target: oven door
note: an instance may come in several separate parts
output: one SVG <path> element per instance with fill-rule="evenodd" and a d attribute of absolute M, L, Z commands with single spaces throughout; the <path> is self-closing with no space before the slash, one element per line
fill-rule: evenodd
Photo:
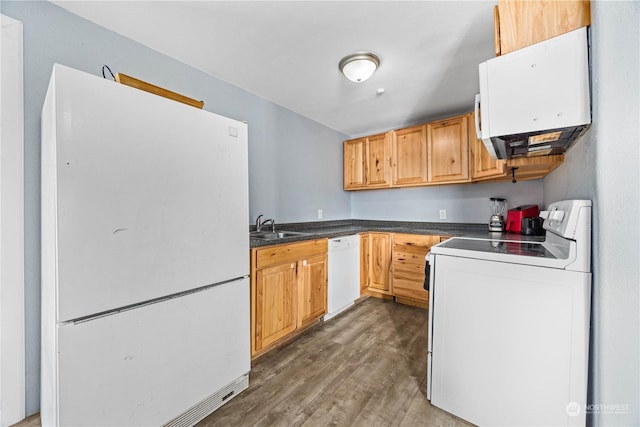
<path fill-rule="evenodd" d="M 427 396 L 433 405 L 478 425 L 547 425 L 584 426 L 585 418 L 589 325 L 590 273 L 449 256 L 436 254 L 431 263 L 431 289 L 428 337 L 428 373 Z M 580 410 L 576 413 L 567 409 L 574 403 Z"/>

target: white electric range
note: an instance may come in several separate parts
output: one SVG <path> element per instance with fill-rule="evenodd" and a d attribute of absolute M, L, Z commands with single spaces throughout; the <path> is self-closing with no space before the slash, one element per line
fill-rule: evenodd
<path fill-rule="evenodd" d="M 547 211 L 541 212 L 547 236 L 543 242 L 513 240 L 466 238 L 452 238 L 431 248 L 429 256 L 431 290 L 428 333 L 428 375 L 427 398 L 436 406 L 478 425 L 585 425 L 586 414 L 587 374 L 590 310 L 591 200 L 567 200 L 550 204 Z"/>

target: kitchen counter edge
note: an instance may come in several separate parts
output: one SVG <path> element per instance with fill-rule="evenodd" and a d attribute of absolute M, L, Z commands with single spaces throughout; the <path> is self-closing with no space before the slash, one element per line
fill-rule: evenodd
<path fill-rule="evenodd" d="M 269 240 L 250 238 L 250 248 L 255 248 L 325 238 L 332 238 L 369 232 L 382 232 L 423 235 L 435 235 L 457 237 L 468 237 L 519 240 L 539 240 L 543 238 L 539 236 L 525 236 L 514 233 L 492 233 L 488 231 L 486 224 L 414 222 L 388 221 L 358 220 L 341 220 L 333 221 L 276 224 L 276 231 L 286 230 L 305 233 L 304 235 L 300 235 L 277 239 Z M 252 226 L 250 231 L 255 230 Z"/>

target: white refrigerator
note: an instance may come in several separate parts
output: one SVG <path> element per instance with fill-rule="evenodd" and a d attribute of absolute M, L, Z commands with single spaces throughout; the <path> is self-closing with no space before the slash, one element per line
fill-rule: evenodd
<path fill-rule="evenodd" d="M 247 387 L 250 368 L 248 193 L 247 125 L 221 116 L 57 64 L 53 71 L 42 113 L 42 336 L 41 415 L 43 425 L 101 425 L 108 426 L 193 425 Z"/>

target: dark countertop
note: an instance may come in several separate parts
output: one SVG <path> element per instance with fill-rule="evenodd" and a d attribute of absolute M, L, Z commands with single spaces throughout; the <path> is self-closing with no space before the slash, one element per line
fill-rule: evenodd
<path fill-rule="evenodd" d="M 428 235 L 434 235 L 458 237 L 493 238 L 508 240 L 540 240 L 544 238 L 531 236 L 524 236 L 514 233 L 493 233 L 488 231 L 487 224 L 450 223 L 415 222 L 363 220 L 340 220 L 332 221 L 276 224 L 276 231 L 293 231 L 306 234 L 277 239 L 267 240 L 255 238 L 250 238 L 250 247 L 254 248 L 321 238 L 331 238 L 373 231 Z M 271 231 L 268 226 L 266 231 Z M 256 228 L 252 226 L 251 231 Z"/>

